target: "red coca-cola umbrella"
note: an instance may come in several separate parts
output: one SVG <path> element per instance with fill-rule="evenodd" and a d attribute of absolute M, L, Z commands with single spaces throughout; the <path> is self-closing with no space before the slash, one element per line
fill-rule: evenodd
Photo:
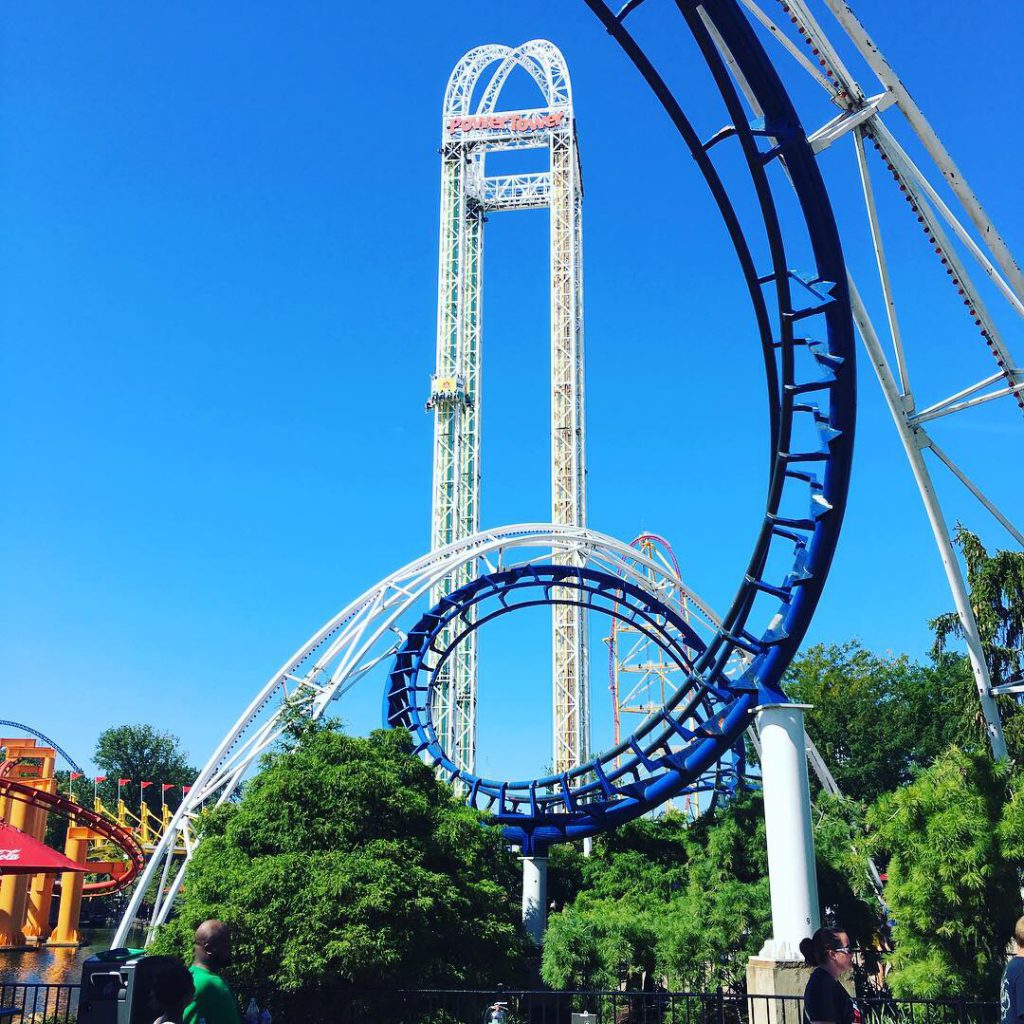
<path fill-rule="evenodd" d="M 89 868 L 73 861 L 11 825 L 0 822 L 0 875 L 52 873 L 67 871 L 88 872 Z"/>

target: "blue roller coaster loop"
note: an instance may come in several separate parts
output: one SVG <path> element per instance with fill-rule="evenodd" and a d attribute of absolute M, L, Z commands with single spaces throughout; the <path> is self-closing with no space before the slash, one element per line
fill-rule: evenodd
<path fill-rule="evenodd" d="M 691 774 L 686 792 L 713 792 L 717 782 L 701 774 L 723 755 L 717 746 L 710 761 L 707 739 L 717 735 L 716 716 L 729 717 L 728 703 L 750 686 L 723 676 L 710 683 L 693 673 L 694 658 L 704 652 L 705 644 L 679 613 L 634 583 L 596 569 L 531 564 L 481 576 L 449 595 L 410 629 L 392 668 L 383 703 L 386 724 L 406 727 L 419 739 L 416 750 L 469 788 L 469 803 L 492 812 L 510 840 L 530 850 L 561 839 L 593 833 L 623 818 L 649 798 L 650 773 L 663 771 L 674 777 L 686 769 Z M 563 776 L 508 783 L 476 777 L 458 769 L 439 740 L 433 720 L 431 694 L 448 657 L 470 633 L 501 616 L 520 609 L 553 604 L 573 605 L 608 614 L 633 627 L 661 648 L 687 679 L 660 712 L 648 718 L 631 738 L 590 764 L 591 778 L 573 788 Z M 686 725 L 696 720 L 704 723 L 695 731 Z M 648 741 L 642 750 L 637 741 L 638 735 Z"/>
<path fill-rule="evenodd" d="M 676 6 L 698 45 L 732 122 L 702 140 L 656 68 L 622 22 L 639 4 L 632 1 L 617 15 L 600 0 L 585 0 L 654 91 L 702 172 L 732 241 L 755 315 L 765 370 L 769 413 L 770 458 L 765 512 L 744 577 L 717 634 L 684 669 L 689 680 L 667 707 L 649 717 L 625 743 L 561 776 L 517 782 L 486 781 L 457 767 L 439 744 L 429 716 L 429 683 L 418 680 L 424 664 L 448 653 L 430 647 L 439 622 L 458 624 L 455 641 L 475 626 L 465 612 L 488 587 L 496 598 L 520 581 L 503 573 L 482 577 L 445 598 L 421 620 L 396 658 L 385 702 L 387 721 L 410 727 L 422 752 L 466 787 L 470 804 L 488 809 L 526 853 L 542 851 L 549 843 L 588 836 L 644 813 L 691 785 L 740 740 L 757 704 L 785 702 L 779 680 L 807 630 L 838 541 L 849 483 L 856 403 L 853 329 L 840 240 L 818 165 L 789 97 L 736 0 L 677 0 Z M 759 210 L 769 264 L 760 267 L 715 162 L 718 153 L 738 144 Z M 802 259 L 814 261 L 812 271 L 798 271 L 790 264 L 772 181 L 787 187 L 782 170 L 796 194 Z M 548 567 L 562 577 L 537 603 L 550 603 L 576 579 L 577 604 L 596 609 L 609 584 L 576 568 Z M 638 607 L 671 633 L 678 628 L 670 611 L 644 594 Z M 748 657 L 750 665 L 739 679 L 728 680 L 723 669 L 737 649 Z M 752 120 L 734 83 L 742 80 L 762 115 Z M 749 623 L 766 601 L 778 603 L 763 629 Z M 729 52 L 733 71 L 724 62 L 715 39 Z M 670 750 L 669 739 L 687 742 L 681 753 Z M 668 643 L 661 630 L 652 630 L 651 639 Z"/>
<path fill-rule="evenodd" d="M 60 754 L 73 771 L 78 773 L 82 773 L 82 769 L 77 765 L 63 749 L 51 739 L 37 730 L 17 722 L 6 720 L 0 720 L 0 727 L 12 727 L 30 734 L 43 741 L 47 746 L 51 747 L 59 754 Z"/>

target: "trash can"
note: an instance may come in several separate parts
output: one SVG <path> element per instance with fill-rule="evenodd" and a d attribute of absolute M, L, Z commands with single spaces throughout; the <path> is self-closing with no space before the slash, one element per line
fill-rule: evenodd
<path fill-rule="evenodd" d="M 150 1024 L 154 1015 L 148 1015 L 147 1005 L 149 993 L 145 965 L 147 958 L 142 950 L 118 948 L 96 953 L 85 960 L 82 971 L 77 1024 Z"/>

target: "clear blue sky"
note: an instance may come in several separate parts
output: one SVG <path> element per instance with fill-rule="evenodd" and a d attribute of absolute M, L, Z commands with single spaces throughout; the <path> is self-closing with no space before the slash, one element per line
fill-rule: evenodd
<path fill-rule="evenodd" d="M 393 5 L 365 14 L 349 4 L 224 3 L 7 5 L 0 13 L 0 306 L 3 460 L 0 716 L 34 724 L 86 762 L 101 728 L 145 720 L 174 731 L 199 764 L 252 694 L 295 646 L 358 592 L 427 548 L 432 420 L 423 412 L 434 351 L 440 104 L 450 67 L 472 45 L 548 37 L 564 50 L 572 73 L 586 189 L 584 229 L 591 525 L 627 540 L 646 527 L 672 539 L 689 583 L 720 609 L 732 595 L 762 508 L 765 423 L 759 362 L 734 260 L 690 161 L 653 98 L 582 3 Z M 1019 59 L 1024 16 L 1017 0 L 965 7 L 950 0 L 857 0 L 856 9 L 912 90 L 1018 255 L 1022 253 Z M 951 604 L 921 506 L 869 366 L 861 360 L 861 415 L 852 495 L 842 544 L 809 640 L 863 639 L 873 649 L 926 655 L 927 620 Z M 483 521 L 488 525 L 548 518 L 546 215 L 533 213 L 490 218 L 485 280 Z M 485 642 L 481 686 L 481 769 L 518 775 L 546 763 L 550 744 L 545 616 L 503 621 Z M 882 189 L 898 229 L 889 236 L 914 381 L 928 402 L 990 372 L 990 365 L 890 189 Z M 953 420 L 935 435 L 1020 521 L 1022 417 L 1008 403 Z M 635 22 L 662 56 L 677 47 L 677 82 L 705 135 L 723 124 L 686 40 L 668 33 L 676 15 L 652 0 Z M 849 141 L 824 160 L 852 269 L 875 296 Z M 950 508 L 997 547 L 1010 540 L 942 477 Z M 360 733 L 379 723 L 379 691 L 369 685 L 339 712 Z M 609 737 L 602 647 L 594 646 L 595 744 Z M 808 127 L 832 116 L 816 90 L 788 71 Z M 996 309 L 1014 353 L 1024 359 L 1019 321 Z"/>

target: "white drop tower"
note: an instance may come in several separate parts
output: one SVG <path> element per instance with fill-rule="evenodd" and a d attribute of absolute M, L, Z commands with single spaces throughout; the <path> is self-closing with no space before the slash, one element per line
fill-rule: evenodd
<path fill-rule="evenodd" d="M 586 524 L 586 489 L 581 221 L 582 187 L 569 76 L 563 55 L 550 41 L 533 40 L 515 48 L 493 44 L 475 48 L 462 58 L 452 72 L 445 92 L 441 148 L 442 160 L 436 365 L 427 406 L 434 414 L 431 546 L 435 549 L 467 537 L 480 529 L 481 371 L 483 236 L 487 213 L 548 207 L 550 214 L 551 436 L 552 523 L 580 527 Z M 589 757 L 589 699 L 586 618 L 579 608 L 555 605 L 552 610 L 553 771 L 564 772 Z M 439 738 L 457 765 L 475 772 L 477 679 L 476 635 L 471 634 L 445 663 L 435 694 L 433 712 Z M 547 148 L 550 169 L 540 172 L 487 176 L 484 162 L 489 152 Z M 520 66 L 536 81 L 543 104 L 530 109 L 498 110 L 498 101 L 511 72 Z M 442 580 L 431 592 L 434 603 L 473 577 L 468 564 Z M 578 557 L 569 549 L 555 559 L 574 564 Z"/>

